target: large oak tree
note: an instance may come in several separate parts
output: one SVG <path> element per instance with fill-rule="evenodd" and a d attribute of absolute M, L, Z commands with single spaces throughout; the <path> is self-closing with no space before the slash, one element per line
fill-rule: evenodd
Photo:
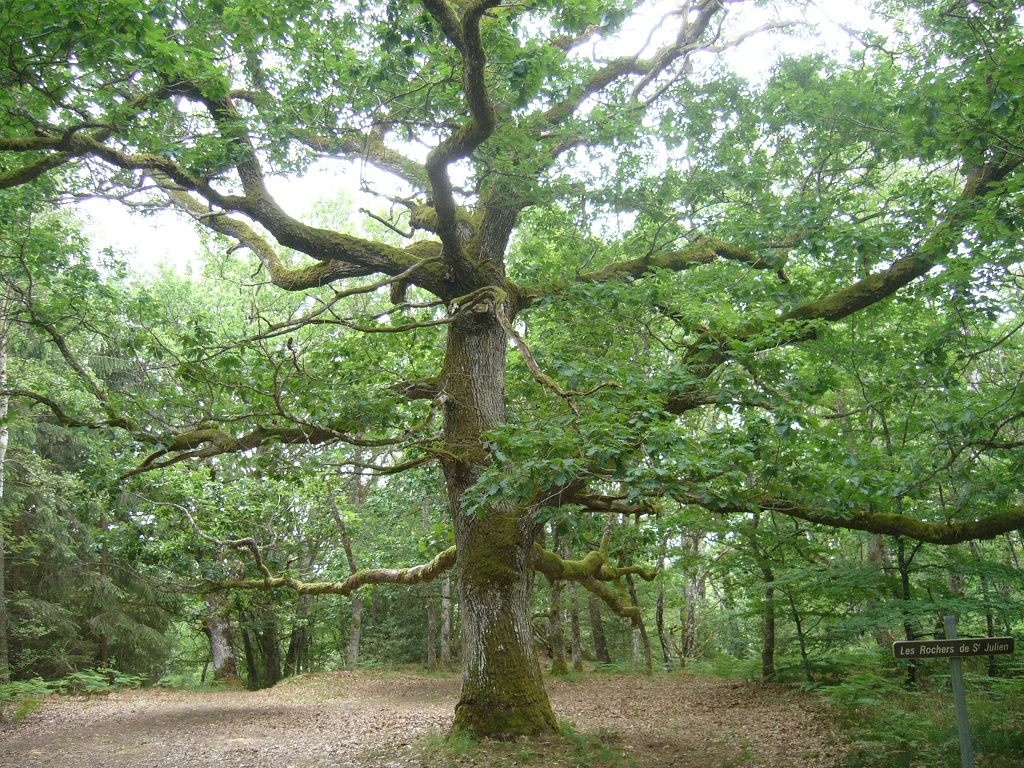
<path fill-rule="evenodd" d="M 309 584 L 270 572 L 251 539 L 229 542 L 252 551 L 265 576 L 244 586 L 345 593 L 368 581 L 421 582 L 456 564 L 461 592 L 464 675 L 455 726 L 485 734 L 538 734 L 556 728 L 532 645 L 528 607 L 532 571 L 581 582 L 627 617 L 632 611 L 607 584 L 637 570 L 609 564 L 607 539 L 579 561 L 564 560 L 534 544 L 542 509 L 650 514 L 667 500 L 726 516 L 768 511 L 817 523 L 946 543 L 989 537 L 1024 525 L 1024 509 L 1014 504 L 946 510 L 839 505 L 794 483 L 798 466 L 758 472 L 762 458 L 730 442 L 695 438 L 695 417 L 715 411 L 719 426 L 743 429 L 753 415 L 776 430 L 794 429 L 793 403 L 830 408 L 828 381 L 803 381 L 786 353 L 900 297 L 947 308 L 956 294 L 1010 291 L 1021 252 L 1024 58 L 1020 21 L 1008 2 L 878 2 L 872 30 L 842 29 L 848 56 L 813 53 L 781 57 L 765 81 L 751 85 L 728 69 L 724 55 L 750 56 L 749 40 L 814 36 L 808 5 L 702 0 L 655 6 L 621 1 L 507 3 L 495 0 L 401 2 L 132 0 L 27 1 L 0 9 L 0 191 L 49 180 L 74 195 L 104 195 L 140 205 L 164 202 L 251 253 L 266 279 L 283 289 L 314 294 L 307 316 L 265 330 L 265 338 L 300 339 L 303 324 L 343 321 L 332 309 L 347 295 L 388 290 L 395 310 L 345 326 L 368 334 L 439 329 L 444 341 L 435 370 L 415 346 L 384 375 L 343 373 L 329 397 L 276 397 L 276 408 L 221 422 L 207 414 L 168 433 L 102 386 L 65 349 L 66 359 L 94 398 L 94 415 L 72 412 L 40 393 L 11 392 L 46 405 L 66 423 L 124 429 L 144 448 L 138 471 L 274 445 L 348 445 L 391 456 L 378 471 L 441 464 L 457 544 L 419 569 L 357 573 L 344 584 Z M 271 176 L 299 173 L 316 159 L 344 161 L 346 187 L 363 186 L 391 202 L 390 215 L 373 214 L 407 241 L 399 245 L 310 224 L 271 192 Z M 1014 387 L 979 451 L 1000 462 L 1020 444 L 1013 435 L 1022 405 Z M 59 330 L 38 320 L 60 348 Z"/>

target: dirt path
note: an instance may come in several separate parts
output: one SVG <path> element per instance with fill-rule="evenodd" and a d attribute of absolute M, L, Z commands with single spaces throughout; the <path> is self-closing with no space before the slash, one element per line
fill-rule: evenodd
<path fill-rule="evenodd" d="M 260 692 L 180 692 L 155 689 L 130 691 L 88 699 L 53 699 L 17 724 L 0 725 L 0 766 L 7 768 L 164 768 L 310 768 L 314 766 L 401 768 L 424 765 L 416 740 L 448 728 L 457 698 L 459 681 L 401 673 L 334 673 L 301 677 Z M 610 748 L 628 756 L 624 763 L 643 768 L 792 768 L 836 768 L 841 754 L 809 699 L 783 688 L 679 675 L 651 678 L 591 674 L 575 682 L 552 681 L 548 687 L 557 716 L 580 733 L 601 732 Z"/>

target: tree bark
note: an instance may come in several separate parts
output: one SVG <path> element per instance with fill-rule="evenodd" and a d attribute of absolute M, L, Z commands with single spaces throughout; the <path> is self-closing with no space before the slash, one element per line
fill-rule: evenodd
<path fill-rule="evenodd" d="M 214 673 L 214 680 L 229 684 L 237 683 L 239 679 L 236 656 L 234 651 L 231 627 L 223 595 L 211 594 L 206 597 L 206 611 L 203 618 L 203 630 L 210 641 L 211 657 Z"/>
<path fill-rule="evenodd" d="M 659 553 L 657 568 L 659 575 L 655 611 L 656 626 L 662 651 L 665 670 L 671 669 L 671 646 L 668 636 L 665 623 L 665 612 L 666 592 L 664 566 L 668 537 L 667 535 L 663 538 Z"/>
<path fill-rule="evenodd" d="M 687 576 L 684 585 L 684 597 L 685 607 L 680 610 L 682 633 L 681 664 L 685 667 L 686 660 L 694 656 L 698 651 L 697 625 L 698 621 L 697 611 L 699 606 L 703 604 L 706 594 L 705 574 L 702 567 L 696 566 Z M 685 553 L 696 556 L 700 554 L 702 534 L 698 533 L 685 537 L 684 543 Z"/>
<path fill-rule="evenodd" d="M 643 653 L 643 660 L 645 673 L 649 675 L 653 675 L 653 667 L 652 650 L 649 636 L 644 622 L 641 616 L 638 626 L 635 631 L 638 635 L 640 643 L 640 649 Z M 638 596 L 633 578 L 631 574 L 627 574 L 625 578 L 627 586 L 627 590 L 631 605 L 639 609 L 639 605 Z"/>
<path fill-rule="evenodd" d="M 775 635 L 776 627 L 776 615 L 774 577 L 772 569 L 766 564 L 762 564 L 761 569 L 764 582 L 764 599 L 762 609 L 763 639 L 762 652 L 762 670 L 761 675 L 764 680 L 773 680 L 776 676 L 774 662 L 776 639 Z"/>
<path fill-rule="evenodd" d="M 565 646 L 563 628 L 562 594 L 564 585 L 561 580 L 548 578 L 549 590 L 548 632 L 552 658 L 551 675 L 564 676 L 568 674 L 569 670 L 565 652 Z M 561 549 L 559 538 L 552 529 L 552 543 L 551 550 L 556 552 Z"/>
<path fill-rule="evenodd" d="M 577 584 L 570 584 L 570 630 L 572 667 L 573 671 L 580 672 L 584 669 L 583 647 L 579 605 L 579 589 Z"/>
<path fill-rule="evenodd" d="M 346 668 L 355 670 L 358 666 L 361 637 L 362 617 L 364 601 L 362 595 L 355 593 L 351 600 L 351 617 L 349 625 L 349 642 L 346 654 Z M 340 532 L 342 544 L 351 574 L 358 573 L 358 566 L 354 556 L 351 539 L 347 531 L 344 520 L 339 511 L 332 495 L 328 495 L 328 502 Z M 353 506 L 357 509 L 365 502 L 365 493 L 361 480 L 361 474 L 358 470 L 354 478 L 350 499 Z"/>
<path fill-rule="evenodd" d="M 534 735 L 555 733 L 557 725 L 543 684 L 540 667 L 533 644 L 528 605 L 532 578 L 531 553 L 536 527 L 529 510 L 499 501 L 483 510 L 465 508 L 464 494 L 477 480 L 489 457 L 483 443 L 484 432 L 505 421 L 504 387 L 506 335 L 494 314 L 468 312 L 457 317 L 449 327 L 445 362 L 440 381 L 444 399 L 444 434 L 448 456 L 443 463 L 457 549 L 462 631 L 463 682 L 453 728 L 485 735 Z"/>
<path fill-rule="evenodd" d="M 452 616 L 451 587 L 451 579 L 450 574 L 446 573 L 441 582 L 440 648 L 439 661 L 442 669 L 449 669 L 452 663 L 451 644 Z"/>
<path fill-rule="evenodd" d="M 610 664 L 611 660 L 607 646 L 606 637 L 604 631 L 599 598 L 592 593 L 588 593 L 588 607 L 591 630 L 595 651 L 595 658 L 600 663 Z"/>
<path fill-rule="evenodd" d="M 883 581 L 889 578 L 889 574 L 892 570 L 892 558 L 884 536 L 879 534 L 871 538 L 867 547 L 867 562 L 880 570 Z M 894 640 L 893 634 L 888 627 L 880 625 L 874 629 L 874 636 L 876 644 L 881 648 L 887 648 L 891 646 Z M 873 600 L 868 603 L 869 609 L 881 601 Z"/>
<path fill-rule="evenodd" d="M 424 593 L 425 610 L 427 623 L 426 644 L 427 668 L 431 672 L 436 671 L 438 666 L 435 640 L 437 636 L 437 612 L 433 598 L 432 589 L 426 589 Z M 423 528 L 426 535 L 430 533 L 429 505 L 425 499 L 421 506 Z"/>
<path fill-rule="evenodd" d="M 910 578 L 910 567 L 917 550 L 916 549 L 908 555 L 906 551 L 905 540 L 900 536 L 897 540 L 897 561 L 900 577 L 900 591 L 898 596 L 905 604 L 910 602 L 912 596 Z M 916 639 L 917 635 L 911 619 L 911 613 L 909 607 L 904 607 L 902 611 L 904 618 L 904 635 L 906 640 L 911 641 Z M 907 675 L 908 684 L 916 683 L 917 661 L 912 659 L 908 662 Z"/>
<path fill-rule="evenodd" d="M 290 634 L 288 647 L 286 652 L 284 664 L 284 677 L 300 675 L 306 662 L 306 657 L 311 640 L 311 633 L 308 625 L 310 597 L 302 594 L 298 599 L 298 607 L 295 623 Z"/>
<path fill-rule="evenodd" d="M 4 491 L 5 464 L 9 438 L 7 419 L 9 407 L 9 397 L 5 394 L 0 396 L 0 684 L 10 683 L 10 668 L 7 636 L 8 632 L 8 623 L 7 600 L 5 584 L 5 518 L 6 504 L 3 497 Z M 7 304 L 6 296 L 0 299 L 0 391 L 5 391 L 7 387 L 7 365 L 8 331 Z"/>

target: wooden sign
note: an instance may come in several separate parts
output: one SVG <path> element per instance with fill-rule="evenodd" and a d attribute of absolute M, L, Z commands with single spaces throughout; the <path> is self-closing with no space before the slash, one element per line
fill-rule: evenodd
<path fill-rule="evenodd" d="M 996 637 L 994 638 L 969 638 L 923 641 L 896 641 L 893 645 L 893 655 L 896 660 L 937 659 L 947 659 L 963 657 L 1009 654 L 1014 653 L 1014 637 Z"/>

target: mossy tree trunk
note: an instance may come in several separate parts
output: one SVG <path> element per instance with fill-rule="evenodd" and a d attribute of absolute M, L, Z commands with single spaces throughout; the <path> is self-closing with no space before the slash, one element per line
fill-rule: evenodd
<path fill-rule="evenodd" d="M 555 732 L 556 726 L 533 645 L 529 607 L 532 576 L 531 551 L 537 527 L 528 509 L 512 504 L 495 503 L 483 509 L 468 505 L 464 494 L 475 484 L 488 458 L 483 439 L 484 432 L 505 421 L 504 389 L 506 336 L 494 313 L 475 313 L 457 318 L 449 328 L 445 365 L 441 381 L 444 403 L 446 448 L 454 458 L 443 461 L 458 554 L 457 568 L 461 610 L 463 680 L 453 728 L 490 736 L 513 735 L 537 735 Z"/>

